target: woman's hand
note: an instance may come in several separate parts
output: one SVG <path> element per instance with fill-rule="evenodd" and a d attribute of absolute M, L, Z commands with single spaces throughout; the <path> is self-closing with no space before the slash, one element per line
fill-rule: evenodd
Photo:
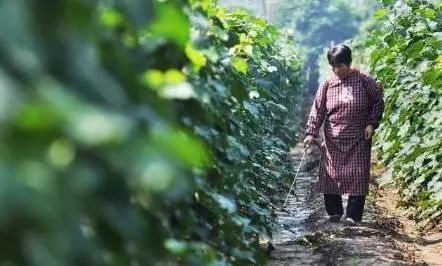
<path fill-rule="evenodd" d="M 365 131 L 365 139 L 368 140 L 373 136 L 374 132 L 374 126 L 371 124 L 370 124 L 366 126 Z"/>
<path fill-rule="evenodd" d="M 314 143 L 314 137 L 311 135 L 307 135 L 304 141 L 302 142 L 304 142 L 304 146 L 308 148 L 310 145 Z"/>
<path fill-rule="evenodd" d="M 376 85 L 378 89 L 382 90 L 383 88 L 383 86 L 381 82 L 380 81 L 376 81 Z"/>

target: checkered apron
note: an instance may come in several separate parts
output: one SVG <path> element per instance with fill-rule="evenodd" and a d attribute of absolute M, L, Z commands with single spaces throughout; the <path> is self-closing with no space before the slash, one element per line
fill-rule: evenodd
<path fill-rule="evenodd" d="M 377 88 L 375 80 L 359 71 L 353 71 L 348 77 L 341 79 L 333 74 L 319 88 L 316 94 L 307 123 L 306 134 L 316 136 L 323 123 L 324 135 L 321 147 L 322 151 L 322 157 L 316 189 L 320 192 L 327 194 L 367 195 L 368 191 L 372 139 L 365 140 L 365 126 L 372 123 L 377 129 L 384 109 L 384 103 L 381 90 Z"/>

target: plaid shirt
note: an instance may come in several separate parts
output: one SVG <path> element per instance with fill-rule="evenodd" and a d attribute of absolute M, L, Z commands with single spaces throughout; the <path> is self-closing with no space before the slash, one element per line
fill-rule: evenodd
<path fill-rule="evenodd" d="M 322 163 L 317 187 L 320 192 L 328 194 L 366 195 L 368 190 L 371 150 L 371 139 L 365 140 L 364 135 L 366 126 L 371 123 L 377 129 L 384 109 L 384 103 L 381 90 L 377 88 L 375 80 L 368 76 L 357 71 L 353 71 L 350 76 L 342 79 L 333 74 L 326 82 L 319 87 L 307 123 L 306 134 L 317 136 L 320 128 L 324 123 L 324 139 L 322 145 Z"/>

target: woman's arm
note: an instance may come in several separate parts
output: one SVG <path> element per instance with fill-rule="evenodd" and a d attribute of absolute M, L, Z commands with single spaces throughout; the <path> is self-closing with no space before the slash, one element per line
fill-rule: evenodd
<path fill-rule="evenodd" d="M 328 83 L 327 81 L 320 85 L 318 89 L 312 106 L 310 112 L 306 128 L 306 135 L 310 135 L 314 137 L 317 137 L 320 128 L 324 120 L 326 112 L 326 96 Z"/>
<path fill-rule="evenodd" d="M 369 124 L 373 125 L 374 129 L 378 128 L 379 126 L 380 121 L 382 117 L 384 109 L 384 102 L 383 98 L 382 91 L 378 86 L 375 80 L 370 77 L 366 76 L 364 77 L 365 81 L 365 84 L 367 88 L 370 101 L 370 105 L 371 107 L 366 124 L 369 125 Z"/>

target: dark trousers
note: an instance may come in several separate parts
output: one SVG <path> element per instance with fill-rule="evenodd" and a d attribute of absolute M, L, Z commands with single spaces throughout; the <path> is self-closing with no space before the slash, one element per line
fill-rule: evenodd
<path fill-rule="evenodd" d="M 363 211 L 365 202 L 365 196 L 349 196 L 347 204 L 346 213 L 346 217 L 352 218 L 354 220 L 358 222 L 362 220 Z M 329 215 L 336 215 L 343 216 L 343 208 L 342 199 L 341 195 L 324 194 L 324 198 L 326 210 Z"/>

